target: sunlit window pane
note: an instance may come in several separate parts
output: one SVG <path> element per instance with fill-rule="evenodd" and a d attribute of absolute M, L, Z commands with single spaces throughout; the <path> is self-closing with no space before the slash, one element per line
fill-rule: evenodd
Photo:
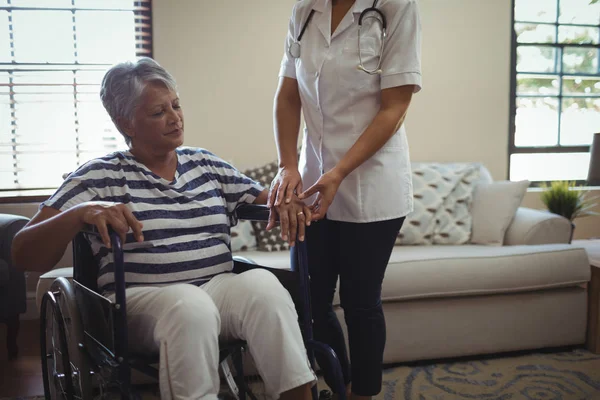
<path fill-rule="evenodd" d="M 562 113 L 561 118 L 561 136 L 560 141 L 561 145 L 590 145 L 594 133 L 599 131 L 600 125 L 600 98 L 581 98 L 569 98 L 563 99 Z"/>
<path fill-rule="evenodd" d="M 563 76 L 563 95 L 574 95 L 583 96 L 596 95 L 600 95 L 600 76 L 591 77 L 569 76 Z"/>
<path fill-rule="evenodd" d="M 555 75 L 547 75 L 517 74 L 517 95 L 521 96 L 526 95 L 541 95 L 545 96 L 554 95 L 558 95 L 560 90 L 559 76 Z"/>
<path fill-rule="evenodd" d="M 18 0 L 12 0 L 10 5 L 17 7 L 32 7 L 37 8 L 41 7 L 64 8 L 72 8 L 71 0 Z"/>
<path fill-rule="evenodd" d="M 135 58 L 135 32 L 133 12 L 107 11 L 103 12 L 79 11 L 76 14 L 76 24 L 78 48 L 78 61 L 82 63 L 110 63 L 119 62 Z M 110 26 L 110 30 L 105 28 Z"/>
<path fill-rule="evenodd" d="M 556 72 L 557 56 L 557 49 L 552 47 L 544 46 L 519 46 L 517 50 L 517 72 L 529 72 L 552 73 Z"/>
<path fill-rule="evenodd" d="M 531 181 L 573 180 L 583 180 L 587 179 L 590 155 L 587 153 L 548 153 L 526 154 L 512 154 L 510 158 L 510 179 L 514 181 L 523 180 L 527 179 Z"/>
<path fill-rule="evenodd" d="M 125 142 L 119 138 L 122 136 L 118 132 L 112 121 L 102 105 L 97 95 L 91 94 L 83 94 L 78 97 L 78 112 L 79 128 L 80 150 L 89 152 L 93 152 L 108 147 L 114 148 L 116 151 L 116 146 L 122 146 Z"/>
<path fill-rule="evenodd" d="M 133 2 L 129 0 L 75 0 L 75 6 L 78 8 L 106 9 L 124 9 L 131 10 L 132 8 Z"/>
<path fill-rule="evenodd" d="M 560 5 L 560 12 L 559 23 L 568 24 L 589 24 L 596 25 L 600 24 L 600 4 L 598 3 L 591 5 L 589 0 L 561 0 Z"/>
<path fill-rule="evenodd" d="M 4 93 L 0 91 L 0 154 L 8 149 L 4 147 L 12 145 L 12 120 L 10 102 L 10 98 L 8 93 Z"/>
<path fill-rule="evenodd" d="M 71 11 L 12 11 L 13 21 L 15 52 L 15 58 L 16 62 L 51 63 L 74 63 L 74 41 L 72 15 Z"/>
<path fill-rule="evenodd" d="M 65 150 L 75 151 L 75 109 L 73 95 L 63 94 L 15 94 L 16 108 L 17 132 L 19 142 L 25 146 L 25 150 L 39 152 Z"/>
<path fill-rule="evenodd" d="M 520 43 L 554 43 L 556 40 L 556 28 L 552 25 L 518 23 L 517 23 L 515 26 L 515 31 L 517 35 L 517 41 Z"/>
<path fill-rule="evenodd" d="M 542 22 L 556 22 L 557 18 L 557 0 L 517 0 L 515 6 L 515 20 L 519 21 Z"/>
<path fill-rule="evenodd" d="M 0 11 L 0 63 L 11 62 L 12 60 L 10 44 L 10 36 L 8 15 L 8 11 Z"/>
<path fill-rule="evenodd" d="M 558 35 L 560 43 L 575 44 L 598 44 L 600 37 L 600 29 L 593 27 L 564 26 L 559 26 L 559 35 Z"/>
<path fill-rule="evenodd" d="M 25 148 L 24 153 L 19 154 L 18 171 L 17 175 L 19 182 L 22 187 L 29 187 L 48 188 L 57 187 L 63 182 L 62 174 L 66 172 L 71 172 L 73 166 L 77 165 L 77 160 L 74 151 L 57 153 L 53 153 L 48 151 L 41 153 L 33 152 Z"/>
<path fill-rule="evenodd" d="M 598 61 L 599 53 L 597 48 L 587 47 L 565 47 L 563 54 L 563 68 L 565 73 L 579 73 L 598 74 Z"/>
<path fill-rule="evenodd" d="M 14 93 L 29 93 L 33 94 L 42 93 L 73 93 L 73 73 L 69 71 L 46 71 L 24 72 L 13 72 Z"/>
<path fill-rule="evenodd" d="M 516 146 L 547 146 L 556 145 L 558 140 L 558 99 L 551 97 L 540 98 L 540 97 L 521 97 L 517 99 L 515 143 Z"/>

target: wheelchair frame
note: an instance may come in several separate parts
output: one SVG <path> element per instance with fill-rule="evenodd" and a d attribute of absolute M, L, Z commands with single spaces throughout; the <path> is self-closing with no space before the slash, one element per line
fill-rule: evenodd
<path fill-rule="evenodd" d="M 94 227 L 88 227 L 78 233 L 73 240 L 73 283 L 61 277 L 56 279 L 47 293 L 43 296 L 40 317 L 41 356 L 45 395 L 46 399 L 53 399 L 56 395 L 53 390 L 58 383 L 67 400 L 78 398 L 87 399 L 92 397 L 92 380 L 95 376 L 101 379 L 100 370 L 108 373 L 110 377 L 107 386 L 116 388 L 123 399 L 139 398 L 131 383 L 132 368 L 158 380 L 158 369 L 150 365 L 158 362 L 157 358 L 140 357 L 129 353 L 128 340 L 126 292 L 123 249 L 120 237 L 110 229 L 110 234 L 115 267 L 115 302 L 110 300 L 98 293 L 97 282 L 98 267 L 85 236 L 86 234 L 99 235 Z M 316 370 L 314 352 L 323 353 L 333 370 L 336 382 L 336 390 L 341 400 L 345 400 L 345 386 L 338 357 L 331 347 L 313 339 L 308 266 L 305 242 L 296 241 L 296 251 L 290 251 L 292 267 L 288 270 L 270 268 L 258 265 L 241 257 L 234 257 L 234 274 L 257 268 L 269 270 L 278 278 L 290 293 L 298 311 L 300 326 L 311 367 Z M 235 382 L 240 390 L 233 394 L 241 400 L 246 400 L 246 396 L 256 400 L 250 389 L 243 382 L 244 373 L 241 352 L 246 344 L 243 340 L 220 346 L 220 362 L 231 356 L 236 376 Z M 236 216 L 239 220 L 268 221 L 269 210 L 266 206 L 252 205 L 242 205 L 236 209 Z M 104 315 L 104 325 L 99 329 L 95 328 L 90 313 L 82 308 L 91 304 Z M 316 384 L 312 388 L 313 399 L 318 400 L 319 396 Z M 50 338 L 46 329 L 51 321 L 53 330 Z M 48 339 L 51 339 L 52 353 L 48 353 Z M 62 374 L 57 369 L 57 361 L 62 366 Z M 60 345 L 61 351 L 56 352 L 56 343 Z M 48 311 L 52 316 L 52 321 L 48 320 Z M 74 381 L 78 383 L 76 394 Z"/>

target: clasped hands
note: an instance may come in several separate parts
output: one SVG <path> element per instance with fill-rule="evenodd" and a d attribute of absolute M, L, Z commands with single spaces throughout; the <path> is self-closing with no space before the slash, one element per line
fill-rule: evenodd
<path fill-rule="evenodd" d="M 282 239 L 286 241 L 293 247 L 296 237 L 301 241 L 304 241 L 305 233 L 305 227 L 310 225 L 312 221 L 316 221 L 324 218 L 343 179 L 341 175 L 334 169 L 322 175 L 317 182 L 304 192 L 302 190 L 302 182 L 298 169 L 290 170 L 281 167 L 269 190 L 267 205 L 270 210 L 269 221 L 266 229 L 269 230 L 276 226 L 278 215 L 282 233 Z M 306 205 L 303 200 L 308 198 L 317 193 L 315 201 L 310 205 Z"/>

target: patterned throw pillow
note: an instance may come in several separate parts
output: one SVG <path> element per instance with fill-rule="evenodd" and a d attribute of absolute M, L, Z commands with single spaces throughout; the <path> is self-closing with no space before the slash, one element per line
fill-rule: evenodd
<path fill-rule="evenodd" d="M 466 165 L 464 171 L 462 168 L 455 171 L 455 173 L 463 175 L 453 190 L 447 197 L 435 216 L 436 224 L 434 231 L 433 240 L 433 244 L 464 244 L 470 241 L 472 229 L 472 215 L 470 211 L 473 197 L 474 187 L 479 180 L 481 167 L 476 164 L 471 165 Z"/>
<path fill-rule="evenodd" d="M 236 225 L 231 228 L 231 252 L 247 251 L 257 249 L 257 242 L 254 230 L 251 221 L 241 220 Z"/>
<path fill-rule="evenodd" d="M 279 226 L 274 227 L 270 232 L 266 230 L 267 223 L 252 221 L 252 225 L 254 230 L 258 246 L 257 250 L 262 251 L 272 251 L 289 250 L 289 244 L 281 239 L 281 230 Z M 269 188 L 278 171 L 278 162 L 273 162 L 257 168 L 244 171 L 244 174 L 262 184 L 265 188 Z"/>
<path fill-rule="evenodd" d="M 471 220 L 469 209 L 473 186 L 479 176 L 480 165 L 476 164 L 412 163 L 413 178 L 414 210 L 407 217 L 396 241 L 396 245 L 458 244 L 467 242 L 470 236 Z"/>

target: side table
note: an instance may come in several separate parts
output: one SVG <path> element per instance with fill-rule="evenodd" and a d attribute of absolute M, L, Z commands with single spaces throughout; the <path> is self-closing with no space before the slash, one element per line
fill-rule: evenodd
<path fill-rule="evenodd" d="M 600 239 L 591 239 L 589 240 L 575 240 L 571 243 L 576 246 L 585 248 L 589 258 L 591 273 L 591 279 L 588 286 L 588 310 L 587 329 L 586 346 L 589 351 L 600 355 Z"/>

